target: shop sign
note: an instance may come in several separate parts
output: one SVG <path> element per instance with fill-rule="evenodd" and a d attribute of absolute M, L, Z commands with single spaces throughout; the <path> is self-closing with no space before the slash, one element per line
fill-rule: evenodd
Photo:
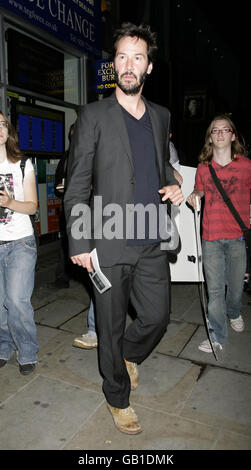
<path fill-rule="evenodd" d="M 101 0 L 1 0 L 1 6 L 24 18 L 35 25 L 46 30 L 54 36 L 62 40 L 70 43 L 79 49 L 90 55 L 97 57 L 101 57 Z"/>
<path fill-rule="evenodd" d="M 107 59 L 104 59 L 96 61 L 95 68 L 96 81 L 95 79 L 96 87 L 96 92 L 99 93 L 104 93 L 116 87 L 115 77 L 114 72 L 113 63 L 110 58 L 108 61 Z"/>

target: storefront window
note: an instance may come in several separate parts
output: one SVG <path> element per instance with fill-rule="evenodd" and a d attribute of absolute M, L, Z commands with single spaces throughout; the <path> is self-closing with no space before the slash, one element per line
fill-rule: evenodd
<path fill-rule="evenodd" d="M 37 227 L 40 238 L 44 243 L 56 239 L 59 231 L 59 215 L 61 204 L 60 198 L 56 197 L 54 190 L 55 171 L 59 161 L 64 155 L 69 146 L 68 138 L 70 126 L 76 121 L 78 106 L 86 100 L 85 63 L 85 57 L 84 53 L 40 30 L 32 25 L 29 29 L 26 22 L 22 28 L 20 20 L 4 19 L 0 24 L 0 36 L 6 40 L 1 43 L 0 52 L 0 78 L 5 87 L 0 87 L 0 104 L 16 129 L 18 134 L 19 145 L 22 153 L 31 158 L 35 168 L 39 209 L 37 217 Z M 4 30 L 2 34 L 1 26 Z"/>
<path fill-rule="evenodd" d="M 15 27 L 11 25 L 5 24 L 6 54 L 7 61 L 6 78 L 7 86 L 15 87 L 41 95 L 43 95 L 77 105 L 80 103 L 79 80 L 79 58 L 65 51 L 61 51 L 45 42 L 36 39 L 27 33 L 25 34 Z"/>

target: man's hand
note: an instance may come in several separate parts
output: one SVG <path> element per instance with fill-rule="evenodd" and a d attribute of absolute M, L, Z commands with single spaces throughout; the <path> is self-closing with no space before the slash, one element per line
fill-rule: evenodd
<path fill-rule="evenodd" d="M 93 272 L 93 267 L 90 255 L 89 253 L 83 253 L 81 254 L 75 255 L 71 257 L 73 264 L 77 264 L 77 265 L 87 269 L 88 272 Z"/>
<path fill-rule="evenodd" d="M 164 194 L 163 198 L 162 196 L 162 201 L 166 201 L 168 199 L 175 205 L 177 206 L 181 204 L 184 200 L 184 197 L 180 188 L 178 185 L 171 185 L 169 186 L 165 186 L 158 191 L 160 194 Z"/>

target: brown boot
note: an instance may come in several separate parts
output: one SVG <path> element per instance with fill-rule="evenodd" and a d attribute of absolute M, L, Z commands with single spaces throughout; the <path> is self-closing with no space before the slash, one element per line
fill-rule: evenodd
<path fill-rule="evenodd" d="M 133 408 L 130 406 L 124 409 L 117 408 L 113 407 L 107 403 L 107 406 L 111 413 L 112 414 L 115 426 L 122 432 L 124 433 L 133 435 L 142 432 L 142 429 L 137 416 Z"/>
<path fill-rule="evenodd" d="M 138 386 L 139 378 L 139 374 L 138 370 L 137 365 L 136 363 L 130 362 L 125 359 L 125 362 L 128 374 L 129 374 L 131 383 L 131 389 L 132 391 L 136 389 Z"/>

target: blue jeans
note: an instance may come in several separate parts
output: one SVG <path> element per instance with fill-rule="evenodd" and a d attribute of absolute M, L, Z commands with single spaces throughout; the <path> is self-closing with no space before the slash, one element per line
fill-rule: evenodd
<path fill-rule="evenodd" d="M 92 334 L 91 335 L 96 337 L 95 317 L 94 310 L 94 304 L 92 300 L 91 301 L 88 314 L 88 333 Z"/>
<path fill-rule="evenodd" d="M 238 239 L 221 239 L 214 241 L 202 241 L 203 264 L 208 293 L 208 317 L 210 329 L 212 329 L 212 335 L 213 339 L 221 344 L 225 344 L 227 339 L 227 316 L 231 319 L 238 318 L 241 312 L 242 304 L 243 281 L 246 270 L 246 250 L 244 240 Z"/>
<path fill-rule="evenodd" d="M 35 267 L 37 254 L 35 239 L 33 235 L 18 240 L 9 242 L 5 244 L 0 244 L 0 359 L 9 360 L 16 349 L 17 351 L 17 361 L 22 365 L 29 363 L 35 363 L 37 360 L 36 355 L 38 350 L 38 346 L 36 338 L 36 328 L 34 320 L 34 312 L 30 301 L 34 286 Z"/>

